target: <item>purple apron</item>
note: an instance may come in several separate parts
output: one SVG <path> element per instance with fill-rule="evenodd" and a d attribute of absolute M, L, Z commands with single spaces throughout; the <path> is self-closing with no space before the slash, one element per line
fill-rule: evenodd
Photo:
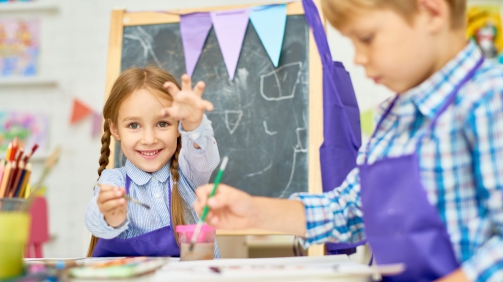
<path fill-rule="evenodd" d="M 351 170 L 356 167 L 357 154 L 361 144 L 360 114 L 357 101 L 349 74 L 341 62 L 333 62 L 324 29 L 316 7 L 312 0 L 303 0 L 306 21 L 310 26 L 321 58 L 323 69 L 323 120 L 324 124 L 323 133 L 324 140 L 320 150 L 320 157 L 323 191 L 328 192 L 341 185 Z M 327 254 L 351 254 L 356 252 L 356 247 L 365 243 L 366 241 L 355 243 L 326 243 Z"/>
<path fill-rule="evenodd" d="M 115 238 L 111 239 L 105 239 L 99 238 L 92 255 L 94 257 L 106 257 L 129 256 L 163 256 L 180 257 L 180 250 L 173 232 L 171 212 L 171 205 L 170 207 L 170 225 L 141 235 L 132 238 L 124 239 Z M 131 179 L 126 174 L 126 193 L 129 194 L 129 190 Z M 171 186 L 168 179 L 168 187 L 169 203 L 171 203 Z"/>
<path fill-rule="evenodd" d="M 359 167 L 360 173 L 362 205 L 366 236 L 372 250 L 376 263 L 380 265 L 398 263 L 404 263 L 406 267 L 405 272 L 398 276 L 386 277 L 384 281 L 431 281 L 444 276 L 457 269 L 459 264 L 455 257 L 450 238 L 436 208 L 430 204 L 425 190 L 421 182 L 419 163 L 417 152 L 404 156 L 381 159 L 372 164 L 367 164 L 370 142 L 367 145 L 364 164 Z M 419 136 L 416 145 L 416 152 L 423 138 L 431 132 L 439 117 L 454 101 L 459 90 L 473 75 L 479 66 L 484 62 L 482 58 L 476 65 L 447 97 L 446 101 L 423 134 Z M 375 130 L 371 140 L 393 107 L 398 97 L 398 94 L 380 120 Z"/>

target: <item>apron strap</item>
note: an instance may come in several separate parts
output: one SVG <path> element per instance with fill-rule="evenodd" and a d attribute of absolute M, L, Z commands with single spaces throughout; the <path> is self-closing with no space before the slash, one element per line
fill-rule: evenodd
<path fill-rule="evenodd" d="M 129 194 L 130 183 L 131 181 L 130 177 L 126 174 L 126 182 L 125 184 L 126 194 Z"/>
<path fill-rule="evenodd" d="M 314 38 L 317 45 L 323 66 L 332 69 L 332 64 L 333 62 L 330 51 L 327 38 L 325 32 L 325 30 L 316 6 L 312 0 L 303 0 L 302 2 L 305 13 L 305 18 L 310 27 L 311 27 Z"/>
<path fill-rule="evenodd" d="M 312 0 L 302 0 L 306 21 L 310 27 L 316 43 L 323 67 L 323 90 L 325 94 L 328 90 L 330 94 L 334 96 L 336 105 L 344 109 L 344 121 L 346 125 L 350 125 L 348 114 L 347 116 L 346 108 L 342 102 L 340 95 L 338 92 L 334 79 L 334 74 L 335 68 L 324 27 L 321 20 L 317 7 Z M 354 144 L 360 144 L 352 129 L 349 133 Z"/>

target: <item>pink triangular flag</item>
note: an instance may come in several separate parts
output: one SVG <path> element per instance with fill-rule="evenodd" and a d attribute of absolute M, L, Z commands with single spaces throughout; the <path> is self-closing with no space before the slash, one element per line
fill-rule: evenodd
<path fill-rule="evenodd" d="M 249 18 L 249 9 L 240 9 L 238 10 L 234 10 L 211 12 L 211 17 L 215 31 L 220 47 L 227 69 L 230 79 L 233 80 L 234 75 L 247 27 Z"/>
<path fill-rule="evenodd" d="M 193 73 L 204 46 L 207 37 L 212 25 L 211 17 L 209 13 L 191 13 L 193 14 L 182 15 L 180 19 L 180 29 L 184 52 L 185 57 L 186 71 L 190 77 Z"/>
<path fill-rule="evenodd" d="M 92 131 L 92 137 L 94 137 L 99 136 L 99 135 L 101 132 L 102 123 L 102 119 L 101 114 L 97 112 L 93 112 Z"/>

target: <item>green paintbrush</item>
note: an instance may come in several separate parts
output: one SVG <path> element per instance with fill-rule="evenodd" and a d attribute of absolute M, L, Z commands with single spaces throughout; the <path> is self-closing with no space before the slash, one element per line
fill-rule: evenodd
<path fill-rule="evenodd" d="M 189 249 L 189 251 L 193 252 L 194 245 L 196 242 L 203 224 L 209 211 L 209 207 L 210 206 L 206 205 L 203 210 L 200 221 L 198 223 L 191 239 L 191 243 Z M 210 199 L 216 192 L 218 186 L 220 182 L 226 166 L 228 161 L 228 157 L 226 156 L 225 156 L 222 161 L 221 165 L 216 177 L 214 184 L 214 186 L 209 196 Z"/>

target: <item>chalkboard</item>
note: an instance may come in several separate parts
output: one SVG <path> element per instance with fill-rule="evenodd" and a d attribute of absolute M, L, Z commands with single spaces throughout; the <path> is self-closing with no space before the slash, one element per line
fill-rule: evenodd
<path fill-rule="evenodd" d="M 215 111 L 206 113 L 212 122 L 221 157 L 228 155 L 230 161 L 222 181 L 255 195 L 284 198 L 295 192 L 321 192 L 321 177 L 319 163 L 319 147 L 322 142 L 322 98 L 321 65 L 318 53 L 304 17 L 301 2 L 287 3 L 287 21 L 279 67 L 274 67 L 251 23 L 248 25 L 234 79 L 230 82 L 228 74 L 214 30 L 210 31 L 192 78 L 194 82 L 201 80 L 207 85 L 204 97 L 215 105 Z M 206 8 L 165 13 L 157 12 L 127 12 L 119 9 L 112 12 L 107 75 L 107 95 L 119 73 L 130 67 L 143 67 L 147 65 L 156 65 L 168 71 L 178 78 L 185 72 L 185 61 L 180 34 L 179 15 L 187 13 L 242 8 L 246 5 L 218 8 Z M 125 159 L 120 150 L 120 144 L 113 143 L 111 156 L 114 161 L 108 167 L 124 165 Z M 261 234 L 259 230 L 253 234 Z"/>

